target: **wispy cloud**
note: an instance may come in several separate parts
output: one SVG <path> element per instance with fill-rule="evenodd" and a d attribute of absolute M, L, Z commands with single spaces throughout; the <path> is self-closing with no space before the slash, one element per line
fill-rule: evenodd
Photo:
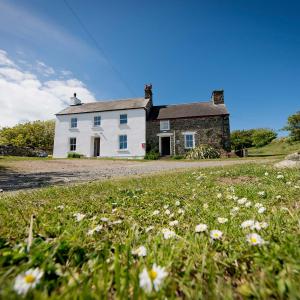
<path fill-rule="evenodd" d="M 83 82 L 75 78 L 63 78 L 59 80 L 49 80 L 43 81 L 41 74 L 42 70 L 52 74 L 58 73 L 53 68 L 39 61 L 40 70 L 30 71 L 24 69 L 24 67 L 12 60 L 9 56 L 6 51 L 0 49 L 0 127 L 14 125 L 24 120 L 35 120 L 40 119 L 42 120 L 54 118 L 54 114 L 62 109 L 69 104 L 69 99 L 75 91 L 84 102 L 88 102 L 95 101 L 95 97 L 88 89 Z M 66 75 L 70 76 L 71 73 L 66 70 Z M 23 65 L 27 64 L 25 60 Z M 28 65 L 33 65 L 29 63 Z"/>

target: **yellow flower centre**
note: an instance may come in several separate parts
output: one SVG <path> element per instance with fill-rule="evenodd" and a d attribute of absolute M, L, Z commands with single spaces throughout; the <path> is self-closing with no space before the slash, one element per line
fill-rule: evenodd
<path fill-rule="evenodd" d="M 216 239 L 217 237 L 218 239 L 219 235 L 218 233 L 214 233 L 213 235 Z"/>
<path fill-rule="evenodd" d="M 27 275 L 26 275 L 24 279 L 25 279 L 25 282 L 29 284 L 29 283 L 33 283 L 35 280 L 35 276 L 34 276 L 31 274 Z"/>
<path fill-rule="evenodd" d="M 251 237 L 251 242 L 253 243 L 257 243 L 257 238 L 255 237 Z"/>
<path fill-rule="evenodd" d="M 156 279 L 157 275 L 157 272 L 152 269 L 149 273 L 149 275 L 152 281 Z"/>

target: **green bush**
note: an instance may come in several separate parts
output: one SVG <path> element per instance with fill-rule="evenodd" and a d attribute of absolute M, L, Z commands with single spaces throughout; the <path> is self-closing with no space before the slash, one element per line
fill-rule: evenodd
<path fill-rule="evenodd" d="M 299 111 L 294 114 L 289 116 L 287 121 L 287 125 L 282 129 L 288 131 L 289 131 L 289 140 L 292 142 L 296 141 L 300 141 L 300 111 Z"/>
<path fill-rule="evenodd" d="M 172 159 L 177 160 L 185 159 L 184 158 L 184 156 L 182 155 L 176 155 L 172 156 Z"/>
<path fill-rule="evenodd" d="M 202 145 L 193 149 L 186 154 L 186 158 L 189 159 L 210 159 L 219 158 L 220 156 L 220 152 L 216 149 L 213 147 L 209 145 Z"/>
<path fill-rule="evenodd" d="M 254 130 L 252 137 L 253 146 L 258 147 L 262 147 L 269 144 L 273 140 L 277 137 L 277 133 L 273 130 L 269 129 L 262 128 Z"/>
<path fill-rule="evenodd" d="M 68 154 L 68 158 L 80 158 L 84 155 L 74 152 L 69 152 Z"/>
<path fill-rule="evenodd" d="M 144 159 L 149 160 L 157 160 L 159 157 L 159 153 L 153 150 L 149 150 L 151 151 L 147 152 L 144 158 Z"/>

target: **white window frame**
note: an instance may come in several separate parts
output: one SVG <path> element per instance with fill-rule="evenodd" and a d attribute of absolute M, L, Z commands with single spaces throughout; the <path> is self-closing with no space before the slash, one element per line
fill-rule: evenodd
<path fill-rule="evenodd" d="M 100 127 L 101 125 L 102 120 L 101 115 L 96 115 L 95 117 L 94 115 L 93 122 L 93 127 Z M 95 120 L 96 118 L 100 118 L 100 120 L 99 124 L 95 124 Z"/>
<path fill-rule="evenodd" d="M 77 138 L 75 137 L 70 137 L 69 140 L 69 151 L 71 152 L 75 152 L 77 148 Z M 75 144 L 70 142 L 72 141 L 70 140 L 72 140 L 75 139 Z M 75 149 L 71 150 L 72 146 L 75 146 Z"/>
<path fill-rule="evenodd" d="M 70 120 L 70 128 L 73 129 L 74 129 L 78 128 L 78 118 L 76 117 L 72 117 Z M 73 126 L 73 120 L 76 120 L 76 126 Z"/>
<path fill-rule="evenodd" d="M 124 151 L 128 150 L 128 136 L 125 134 L 121 135 L 120 134 L 118 140 L 119 146 L 119 151 Z M 125 135 L 126 139 L 126 148 L 121 148 L 121 137 L 124 137 Z M 123 141 L 122 141 L 123 145 L 125 142 Z"/>
<path fill-rule="evenodd" d="M 195 148 L 195 133 L 193 132 L 186 132 L 182 134 L 184 135 L 184 148 L 187 149 L 191 149 Z M 187 146 L 187 136 L 192 136 L 193 138 L 193 143 L 192 147 Z"/>
<path fill-rule="evenodd" d="M 160 130 L 163 131 L 170 130 L 170 120 L 160 120 Z M 167 125 L 167 126 L 164 125 L 168 124 Z"/>
<path fill-rule="evenodd" d="M 120 125 L 124 125 L 128 124 L 128 117 L 127 113 L 123 113 L 125 114 L 120 114 L 119 119 L 119 123 Z M 124 122 L 125 118 L 124 116 L 126 116 L 126 122 Z"/>

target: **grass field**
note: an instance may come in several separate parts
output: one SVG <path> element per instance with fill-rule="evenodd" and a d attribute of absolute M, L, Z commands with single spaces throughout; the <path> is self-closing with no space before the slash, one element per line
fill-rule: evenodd
<path fill-rule="evenodd" d="M 300 189 L 300 174 L 295 170 L 286 170 L 279 173 L 270 166 L 248 165 L 234 167 L 196 170 L 151 176 L 142 178 L 84 184 L 67 187 L 52 187 L 33 192 L 2 195 L 0 199 L 0 299 L 18 299 L 21 293 L 29 299 L 127 299 L 174 299 L 178 298 L 193 299 L 229 299 L 233 298 L 276 299 L 300 299 L 300 215 L 299 211 Z M 32 246 L 27 250 L 29 222 L 33 214 Z M 35 273 L 24 275 L 26 271 L 36 268 Z M 211 230 L 221 230 L 222 234 Z M 260 234 L 250 236 L 250 232 Z"/>

